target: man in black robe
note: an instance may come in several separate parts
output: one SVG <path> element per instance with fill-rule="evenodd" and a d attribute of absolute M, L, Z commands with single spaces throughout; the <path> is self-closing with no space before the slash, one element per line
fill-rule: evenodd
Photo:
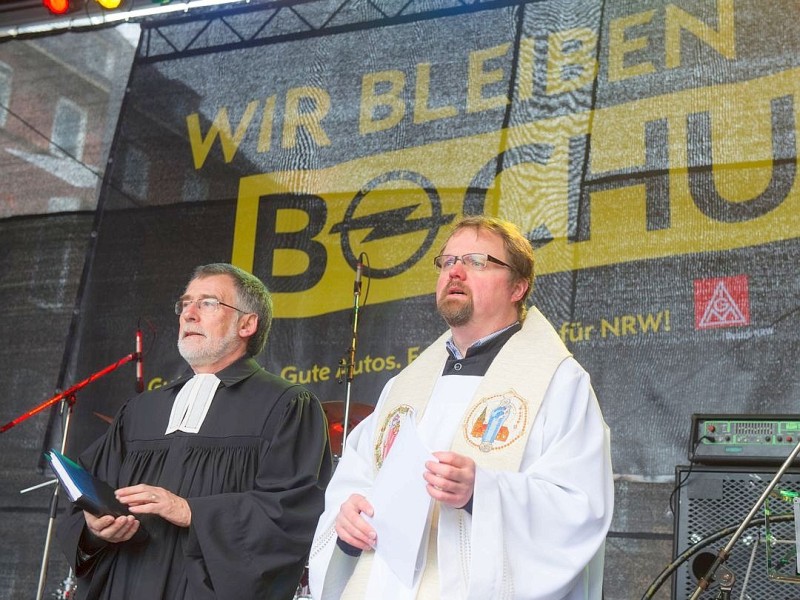
<path fill-rule="evenodd" d="M 178 349 L 192 371 L 167 386 L 135 396 L 121 408 L 109 430 L 81 456 L 81 463 L 116 489 L 117 498 L 130 509 L 130 516 L 97 516 L 75 509 L 58 522 L 58 538 L 78 578 L 78 597 L 93 599 L 248 599 L 278 600 L 293 598 L 303 570 L 332 468 L 326 421 L 319 401 L 307 390 L 263 370 L 253 358 L 264 348 L 272 317 L 272 300 L 262 281 L 230 264 L 215 264 L 198 267 L 175 309 L 180 318 Z"/>

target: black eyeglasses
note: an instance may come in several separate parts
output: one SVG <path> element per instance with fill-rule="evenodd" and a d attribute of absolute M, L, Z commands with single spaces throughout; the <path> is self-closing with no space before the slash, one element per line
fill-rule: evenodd
<path fill-rule="evenodd" d="M 208 297 L 210 298 L 202 298 L 195 300 L 182 299 L 177 301 L 174 307 L 175 314 L 180 316 L 193 303 L 201 314 L 210 314 L 216 312 L 220 305 L 233 309 L 246 315 L 248 312 L 231 305 L 225 303 L 215 298 Z"/>
<path fill-rule="evenodd" d="M 443 254 L 434 258 L 433 262 L 437 270 L 446 271 L 450 269 L 460 260 L 465 267 L 471 270 L 481 271 L 486 268 L 487 263 L 491 262 L 508 268 L 513 271 L 516 270 L 512 266 L 488 254 L 482 253 L 470 253 L 460 256 Z"/>

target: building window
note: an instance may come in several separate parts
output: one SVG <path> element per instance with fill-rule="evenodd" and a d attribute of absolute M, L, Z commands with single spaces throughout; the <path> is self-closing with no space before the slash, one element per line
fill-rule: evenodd
<path fill-rule="evenodd" d="M 47 212 L 50 213 L 75 212 L 81 209 L 81 199 L 77 197 L 51 197 L 48 201 Z"/>
<path fill-rule="evenodd" d="M 82 161 L 86 134 L 87 114 L 85 110 L 73 102 L 65 98 L 59 98 L 56 105 L 51 140 L 51 153 L 56 154 L 66 154 Z"/>
<path fill-rule="evenodd" d="M 0 127 L 4 127 L 6 123 L 8 115 L 8 107 L 10 106 L 12 79 L 13 70 L 9 66 L 2 62 L 0 62 Z"/>

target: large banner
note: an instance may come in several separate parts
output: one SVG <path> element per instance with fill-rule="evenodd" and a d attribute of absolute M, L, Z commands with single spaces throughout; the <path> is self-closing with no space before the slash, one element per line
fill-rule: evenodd
<path fill-rule="evenodd" d="M 676 464 L 685 463 L 692 413 L 793 413 L 796 409 L 800 379 L 797 375 L 800 207 L 797 174 L 798 92 L 800 88 L 800 40 L 790 26 L 800 15 L 794 1 L 730 0 L 623 1 L 555 0 L 439 6 L 436 2 L 387 3 L 381 15 L 315 2 L 145 24 L 104 183 L 94 257 L 83 300 L 75 374 L 85 374 L 132 350 L 136 327 L 145 332 L 145 370 L 148 387 L 160 386 L 184 369 L 175 347 L 178 321 L 171 309 L 196 264 L 228 260 L 260 276 L 274 292 L 276 320 L 262 363 L 270 370 L 305 384 L 324 401 L 374 405 L 382 385 L 446 329 L 435 311 L 433 257 L 438 254 L 451 224 L 464 214 L 486 213 L 515 221 L 537 248 L 535 302 L 591 376 L 611 431 L 615 473 L 643 480 L 669 480 Z M 83 447 L 96 437 L 133 388 L 133 372 L 101 380 L 81 401 L 73 444 Z M 358 326 L 353 381 L 346 375 L 355 322 Z M 365 264 L 362 294 L 353 294 L 357 262 Z"/>

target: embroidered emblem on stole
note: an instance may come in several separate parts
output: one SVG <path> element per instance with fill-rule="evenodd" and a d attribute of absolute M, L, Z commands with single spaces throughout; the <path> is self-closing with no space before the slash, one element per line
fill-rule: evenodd
<path fill-rule="evenodd" d="M 386 417 L 377 437 L 374 450 L 375 454 L 375 463 L 380 470 L 383 462 L 387 456 L 399 432 L 401 422 L 403 417 L 407 414 L 413 415 L 414 411 L 413 407 L 403 404 L 390 411 Z"/>
<path fill-rule="evenodd" d="M 499 450 L 509 446 L 519 439 L 525 431 L 528 417 L 528 410 L 527 403 L 511 389 L 501 394 L 483 398 L 474 403 L 466 416 L 463 426 L 463 433 L 468 444 L 484 452 L 489 452 Z"/>

